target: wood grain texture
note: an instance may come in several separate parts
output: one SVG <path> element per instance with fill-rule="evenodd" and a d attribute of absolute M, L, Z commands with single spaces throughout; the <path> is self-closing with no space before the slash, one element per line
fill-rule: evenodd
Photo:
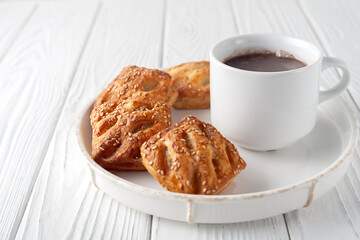
<path fill-rule="evenodd" d="M 94 187 L 87 172 L 88 169 L 79 150 L 74 134 L 74 125 L 82 109 L 90 99 L 94 99 L 98 94 L 121 70 L 124 66 L 134 64 L 151 67 L 160 67 L 160 62 L 162 27 L 164 5 L 163 1 L 152 2 L 139 0 L 131 1 L 124 0 L 111 3 L 103 3 L 97 14 L 96 21 L 75 74 L 74 79 L 43 164 L 17 235 L 17 239 L 150 239 L 151 216 L 126 207 L 113 200 L 101 191 Z M 79 7 L 76 11 L 82 11 Z"/>
<path fill-rule="evenodd" d="M 0 106 L 4 130 L 0 147 L 0 238 L 13 237 L 18 227 L 47 148 L 52 135 L 72 79 L 72 75 L 95 10 L 97 4 L 90 3 L 85 6 L 80 6 L 85 10 L 80 13 L 75 8 L 79 4 L 41 3 L 28 21 L 3 59 L 0 65 L 1 86 L 0 95 L 4 97 Z M 7 21 L 12 21 L 11 13 Z"/>
<path fill-rule="evenodd" d="M 15 3 L 5 2 L 0 2 L 0 64 L 6 55 L 6 54 L 11 48 L 11 47 L 16 41 L 24 27 L 25 27 L 28 21 L 32 16 L 37 8 L 37 4 L 31 3 L 21 4 L 21 6 Z M 6 127 L 7 117 L 5 116 L 6 112 L 0 111 L 0 146 L 1 144 Z M 5 80 L 1 78 L 0 81 L 0 89 L 2 89 L 5 84 Z M 0 102 L 0 109 L 2 108 L 1 105 L 9 101 L 7 100 Z M 11 97 L 7 94 L 2 96 L 2 98 L 7 98 Z M 1 168 L 3 161 L 0 161 L 0 168 Z"/>
<path fill-rule="evenodd" d="M 209 53 L 212 46 L 217 42 L 223 39 L 237 34 L 235 23 L 231 8 L 230 1 L 221 1 L 215 0 L 207 1 L 203 0 L 195 1 L 186 0 L 182 1 L 167 1 L 167 9 L 165 19 L 164 50 L 164 56 L 163 67 L 170 67 L 185 62 L 192 61 L 209 60 Z"/>
<path fill-rule="evenodd" d="M 343 239 L 351 239 L 358 238 L 360 222 L 359 224 L 360 208 L 358 187 L 359 185 L 359 175 L 357 172 L 359 168 L 359 156 L 356 152 L 352 157 L 352 166 L 342 181 L 338 184 L 337 188 L 333 190 L 314 203 L 308 208 L 300 209 L 285 215 L 287 221 L 290 237 L 294 239 L 339 239 L 335 237 L 347 236 Z M 328 18 L 320 17 L 319 19 L 324 20 L 324 28 L 318 28 L 313 26 L 314 22 L 309 20 L 310 17 L 303 10 L 305 4 L 299 2 L 295 1 L 274 1 L 270 2 L 260 1 L 246 1 L 240 2 L 234 1 L 235 11 L 237 18 L 240 31 L 245 33 L 258 32 L 272 32 L 281 33 L 301 38 L 309 41 L 320 47 L 325 55 L 332 54 L 332 47 L 324 41 L 320 31 L 324 31 L 326 24 L 332 26 L 339 18 L 333 18 L 333 23 L 329 24 L 330 15 Z M 322 82 L 328 86 L 333 86 L 338 81 L 339 75 L 335 70 L 328 70 L 322 73 Z M 311 18 L 320 12 L 324 15 L 330 7 L 324 2 L 322 8 L 312 9 Z M 352 105 L 353 109 L 357 109 L 350 95 L 345 93 L 341 95 Z M 335 11 L 336 7 L 333 0 L 331 8 Z M 348 5 L 338 1 L 338 5 Z M 359 118 L 359 112 L 355 111 L 358 118 Z"/>
<path fill-rule="evenodd" d="M 338 1 L 334 0 L 324 1 L 299 0 L 299 6 L 319 38 L 321 43 L 328 55 L 338 57 L 347 62 L 351 72 L 353 80 L 349 88 L 349 89 L 359 107 L 360 105 L 360 70 L 359 66 L 360 54 L 360 42 L 359 44 L 360 34 L 359 28 L 360 20 L 360 16 L 358 12 L 360 8 L 359 0 L 350 0 Z"/>
<path fill-rule="evenodd" d="M 183 222 L 173 221 L 156 217 L 153 218 L 153 222 L 151 239 L 156 240 L 165 240 L 169 239 L 176 240 L 190 239 L 203 240 L 220 240 L 230 239 L 234 240 L 241 239 L 288 239 L 287 231 L 284 219 L 282 215 L 279 216 L 256 221 L 230 224 L 196 224 L 190 225 Z"/>
<path fill-rule="evenodd" d="M 0 2 L 0 21 L 1 25 L 0 30 L 0 61 L 11 47 L 11 46 L 16 40 L 20 33 L 26 25 L 28 21 L 31 17 L 37 7 L 37 5 L 33 3 L 26 3 L 19 5 L 15 3 L 11 2 Z"/>
<path fill-rule="evenodd" d="M 286 218 L 288 225 L 291 239 L 358 239 L 359 237 L 354 228 L 345 210 L 337 190 L 333 189 L 323 197 L 313 202 L 311 207 L 306 208 L 286 214 Z M 342 183 L 338 184 L 342 186 Z"/>

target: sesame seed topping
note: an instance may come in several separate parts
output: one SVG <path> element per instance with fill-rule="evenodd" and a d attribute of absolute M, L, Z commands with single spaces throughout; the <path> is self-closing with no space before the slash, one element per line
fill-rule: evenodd
<path fill-rule="evenodd" d="M 151 161 L 149 161 L 149 165 L 151 165 L 152 167 L 153 163 L 152 161 Z"/>
<path fill-rule="evenodd" d="M 203 190 L 204 194 L 207 190 L 207 188 L 204 188 Z"/>
<path fill-rule="evenodd" d="M 101 147 L 99 147 L 101 151 L 105 151 L 105 149 Z"/>
<path fill-rule="evenodd" d="M 164 171 L 162 170 L 160 171 L 161 175 L 164 175 Z"/>
<path fill-rule="evenodd" d="M 190 181 L 188 180 L 187 179 L 186 183 L 189 187 L 190 185 Z"/>
<path fill-rule="evenodd" d="M 202 183 L 202 185 L 206 185 L 206 181 L 205 179 Z"/>

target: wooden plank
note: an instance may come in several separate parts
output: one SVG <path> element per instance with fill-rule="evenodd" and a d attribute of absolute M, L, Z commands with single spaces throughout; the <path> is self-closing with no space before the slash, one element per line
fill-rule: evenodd
<path fill-rule="evenodd" d="M 182 1 L 168 1 L 165 19 L 164 58 L 163 66 L 168 67 L 189 61 L 208 60 L 209 53 L 211 48 L 214 44 L 222 39 L 238 34 L 237 28 L 232 9 L 233 7 L 231 1 L 219 1 L 215 0 L 207 1 L 198 1 L 184 0 Z M 175 221 L 153 217 L 152 239 L 241 239 L 244 237 L 251 239 L 288 239 L 287 229 L 283 216 L 281 215 L 276 217 L 263 220 L 237 224 L 224 224 L 216 225 L 198 224 L 192 225 Z"/>
<path fill-rule="evenodd" d="M 170 238 L 173 240 L 194 239 L 199 240 L 201 239 L 206 240 L 230 239 L 234 240 L 239 239 L 288 239 L 287 231 L 283 215 L 279 215 L 279 216 L 256 221 L 230 224 L 196 224 L 190 225 L 184 222 L 172 221 L 156 217 L 153 218 L 153 222 L 151 239 L 156 240 L 166 240 Z"/>
<path fill-rule="evenodd" d="M 349 237 L 359 236 L 359 227 L 360 225 L 358 217 L 360 215 L 359 194 L 355 186 L 359 186 L 359 174 L 355 174 L 358 168 L 351 167 L 346 176 L 338 185 L 337 189 L 327 194 L 308 208 L 295 211 L 286 215 L 289 233 L 291 238 L 300 239 L 307 239 L 309 238 L 318 239 L 322 236 L 340 236 L 339 233 Z M 332 54 L 331 46 L 323 41 L 322 35 L 325 33 L 318 33 L 324 30 L 325 25 L 330 26 L 337 24 L 337 29 L 347 24 L 336 23 L 339 19 L 332 17 L 331 12 L 327 18 L 319 16 L 324 22 L 321 28 L 313 26 L 314 22 L 308 20 L 321 12 L 323 15 L 329 9 L 328 2 L 324 2 L 321 8 L 314 9 L 310 16 L 304 15 L 303 6 L 296 1 L 281 1 L 281 0 L 269 2 L 259 1 L 245 1 L 241 3 L 234 1 L 236 14 L 238 23 L 240 29 L 247 33 L 254 32 L 273 32 L 287 34 L 307 40 L 319 46 L 323 51 L 325 55 Z M 328 70 L 322 74 L 322 80 L 326 85 L 331 86 L 335 84 L 338 80 L 339 74 L 333 70 Z M 352 155 L 353 163 L 359 166 L 359 154 Z M 355 110 L 356 107 L 347 93 L 341 95 L 350 102 Z M 342 231 L 337 227 L 338 221 L 333 219 L 335 216 L 341 220 Z M 338 8 L 334 7 L 335 1 L 332 1 L 332 9 L 336 12 Z M 348 5 L 341 2 L 337 2 L 338 5 Z M 312 223 L 312 218 L 317 220 L 316 224 Z M 306 1 L 313 4 L 318 4 L 311 1 Z M 348 20 L 345 15 L 341 18 Z M 359 111 L 355 112 L 359 118 Z M 328 24 L 331 17 L 332 23 Z M 327 206 L 332 206 L 330 211 Z M 356 213 L 350 214 L 351 211 Z"/>
<path fill-rule="evenodd" d="M 1 62 L 0 67 L 1 84 L 0 91 L 2 98 L 0 108 L 3 129 L 0 150 L 0 238 L 5 239 L 13 237 L 16 232 L 41 165 L 64 103 L 72 78 L 74 70 L 93 17 L 97 5 L 91 2 L 85 6 L 74 3 L 60 3 L 45 3 L 39 4 L 36 10 L 24 27 Z M 6 21 L 13 21 L 12 15 L 8 13 Z M 80 6 L 83 11 L 79 12 Z"/>
<path fill-rule="evenodd" d="M 19 5 L 15 3 L 9 2 L 0 2 L 0 63 L 19 36 L 21 32 L 26 25 L 28 21 L 33 15 L 37 7 L 35 3 L 28 3 Z M 5 115 L 5 112 L 0 112 L 0 143 L 1 145 L 3 135 L 5 131 L 7 118 Z M 2 89 L 5 82 L 0 79 L 0 89 Z M 1 98 L 6 98 L 10 96 L 6 95 Z M 2 164 L 2 161 L 0 161 L 0 169 Z M 4 103 L 0 102 L 0 107 L 2 103 Z"/>
<path fill-rule="evenodd" d="M 86 164 L 84 164 L 82 155 L 79 151 L 74 132 L 74 124 L 85 104 L 91 99 L 95 98 L 98 94 L 121 70 L 124 66 L 133 64 L 150 67 L 160 67 L 161 63 L 162 41 L 164 2 L 160 1 L 152 2 L 144 0 L 138 0 L 132 1 L 123 0 L 114 2 L 103 2 L 98 14 L 96 22 L 78 66 L 72 85 L 43 164 L 17 235 L 18 239 L 28 238 L 33 239 L 84 239 L 150 239 L 151 216 L 126 207 L 115 201 L 92 185 Z M 83 11 L 78 7 L 76 11 Z"/>
<path fill-rule="evenodd" d="M 325 196 L 313 202 L 311 207 L 306 208 L 286 214 L 286 218 L 289 229 L 291 239 L 358 239 L 359 237 L 351 223 L 349 218 L 345 210 L 337 190 L 333 189 Z M 339 184 L 342 185 L 344 180 Z M 341 208 L 341 212 L 337 210 Z"/>
<path fill-rule="evenodd" d="M 360 47 L 359 43 L 360 37 L 360 31 L 358 31 L 360 22 L 360 16 L 358 12 L 360 5 L 359 1 L 355 0 L 336 1 L 336 0 L 323 1 L 299 0 L 299 5 L 307 19 L 316 33 L 321 42 L 322 45 L 328 54 L 334 56 L 338 57 L 346 61 L 351 71 L 352 77 L 352 81 L 349 89 L 355 100 L 358 106 L 360 106 L 360 70 L 359 66 L 360 52 Z"/>
<path fill-rule="evenodd" d="M 26 3 L 19 5 L 15 3 L 11 2 L 0 2 L 0 37 L 1 35 L 0 42 L 0 59 L 2 59 L 11 46 L 16 40 L 22 30 L 26 25 L 28 21 L 34 13 L 37 6 L 33 3 Z"/>
<path fill-rule="evenodd" d="M 191 61 L 208 60 L 211 47 L 220 40 L 237 34 L 235 23 L 231 8 L 230 1 L 219 1 L 215 0 L 207 1 L 203 0 L 195 1 L 186 0 L 184 1 L 171 1 L 167 2 L 167 10 L 165 18 L 164 58 L 164 67 L 168 67 L 182 63 Z"/>

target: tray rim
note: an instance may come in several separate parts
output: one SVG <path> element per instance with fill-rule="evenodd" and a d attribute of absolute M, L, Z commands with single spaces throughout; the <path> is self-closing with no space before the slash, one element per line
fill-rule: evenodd
<path fill-rule="evenodd" d="M 142 186 L 126 180 L 106 170 L 96 163 L 89 154 L 81 138 L 81 123 L 85 114 L 94 103 L 95 99 L 92 99 L 86 103 L 80 112 L 75 125 L 75 133 L 78 145 L 85 159 L 90 170 L 95 169 L 96 172 L 115 181 L 123 187 L 131 191 L 136 191 L 143 194 L 152 195 L 175 199 L 180 199 L 197 202 L 201 201 L 206 202 L 217 202 L 227 200 L 243 200 L 266 197 L 286 192 L 290 190 L 299 189 L 304 186 L 315 181 L 317 181 L 326 176 L 339 167 L 343 165 L 345 161 L 354 151 L 357 145 L 359 137 L 359 123 L 355 112 L 348 102 L 343 97 L 339 96 L 329 101 L 335 101 L 339 102 L 346 107 L 346 110 L 352 118 L 352 124 L 354 124 L 351 139 L 339 157 L 330 165 L 323 170 L 314 175 L 313 176 L 297 182 L 293 184 L 269 190 L 257 192 L 249 193 L 225 195 L 202 195 L 190 194 L 176 193 L 168 191 L 164 191 Z M 92 177 L 92 182 L 96 185 Z"/>

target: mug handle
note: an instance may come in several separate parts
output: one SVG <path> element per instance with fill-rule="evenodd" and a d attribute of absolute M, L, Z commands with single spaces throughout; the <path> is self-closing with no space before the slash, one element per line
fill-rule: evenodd
<path fill-rule="evenodd" d="M 337 58 L 331 57 L 325 57 L 323 58 L 322 67 L 322 71 L 330 67 L 337 67 L 341 68 L 342 72 L 342 77 L 337 85 L 330 89 L 320 91 L 319 96 L 319 104 L 329 99 L 337 96 L 338 95 L 347 88 L 350 82 L 350 72 L 345 62 Z"/>

